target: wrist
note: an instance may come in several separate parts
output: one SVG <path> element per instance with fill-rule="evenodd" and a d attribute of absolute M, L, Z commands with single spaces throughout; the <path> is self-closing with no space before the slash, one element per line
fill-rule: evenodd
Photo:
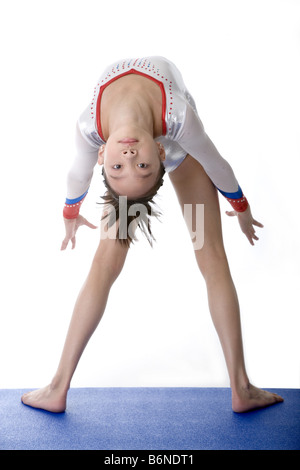
<path fill-rule="evenodd" d="M 245 196 L 240 197 L 242 198 L 236 199 L 231 199 L 227 198 L 228 201 L 236 212 L 241 213 L 245 212 L 248 208 L 249 207 L 250 207 L 248 202 Z"/>
<path fill-rule="evenodd" d="M 86 196 L 87 192 L 83 194 L 83 195 L 76 199 L 66 199 L 65 206 L 64 204 L 63 214 L 64 218 L 69 219 L 73 219 L 77 218 L 79 214 L 80 208 Z"/>
<path fill-rule="evenodd" d="M 75 219 L 79 216 L 79 214 L 81 203 L 77 203 L 75 204 L 65 204 L 63 211 L 63 217 L 68 220 Z"/>

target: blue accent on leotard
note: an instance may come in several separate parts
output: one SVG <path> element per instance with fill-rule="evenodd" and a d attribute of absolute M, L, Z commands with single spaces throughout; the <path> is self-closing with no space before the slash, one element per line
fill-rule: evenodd
<path fill-rule="evenodd" d="M 88 191 L 88 189 L 86 192 L 77 198 L 73 199 L 70 199 L 66 198 L 66 202 L 65 203 L 69 205 L 75 204 L 79 202 L 87 195 Z"/>
<path fill-rule="evenodd" d="M 235 193 L 231 193 L 225 192 L 223 191 L 218 188 L 217 188 L 220 193 L 227 198 L 232 199 L 239 199 L 243 197 L 243 192 L 239 185 L 238 187 L 238 191 L 234 192 Z"/>

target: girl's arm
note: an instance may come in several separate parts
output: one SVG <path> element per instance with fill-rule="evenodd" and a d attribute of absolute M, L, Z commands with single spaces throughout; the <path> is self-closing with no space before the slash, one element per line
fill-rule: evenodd
<path fill-rule="evenodd" d="M 212 141 L 206 133 L 203 125 L 196 111 L 190 105 L 186 105 L 186 112 L 185 121 L 177 140 L 181 147 L 196 159 L 203 167 L 205 171 L 215 186 L 219 191 L 228 201 L 236 212 L 245 212 L 248 206 L 248 202 L 243 193 L 239 185 L 232 168 L 226 159 L 222 157 Z"/>
<path fill-rule="evenodd" d="M 215 186 L 219 191 L 228 201 L 231 205 L 234 211 L 227 211 L 227 215 L 232 216 L 237 216 L 241 230 L 246 236 L 251 244 L 254 245 L 254 240 L 258 240 L 254 227 L 263 227 L 262 224 L 253 218 L 249 204 L 240 187 L 230 164 L 222 157 L 209 137 L 206 133 L 203 125 L 197 113 L 191 106 L 187 105 L 185 122 L 182 130 L 178 138 L 180 145 L 201 164 Z"/>
<path fill-rule="evenodd" d="M 90 145 L 83 137 L 77 123 L 76 132 L 76 155 L 67 177 L 67 196 L 63 212 L 66 234 L 61 246 L 61 250 L 65 250 L 70 240 L 72 244 L 72 248 L 75 248 L 76 241 L 75 236 L 78 229 L 82 224 L 94 229 L 96 227 L 79 214 L 80 208 L 87 194 L 93 174 L 94 168 L 97 163 L 98 157 L 98 149 Z"/>
<path fill-rule="evenodd" d="M 79 214 L 80 207 L 88 191 L 93 174 L 94 168 L 97 163 L 98 157 L 98 148 L 91 145 L 85 140 L 80 131 L 78 124 L 77 124 L 75 137 L 76 153 L 75 158 L 67 176 L 67 195 L 63 214 L 65 219 L 75 219 Z"/>

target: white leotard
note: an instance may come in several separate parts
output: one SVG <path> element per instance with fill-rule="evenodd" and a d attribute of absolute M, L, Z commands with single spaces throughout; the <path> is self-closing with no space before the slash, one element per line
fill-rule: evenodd
<path fill-rule="evenodd" d="M 75 160 L 68 175 L 67 190 L 67 197 L 64 216 L 68 213 L 69 206 L 73 206 L 74 213 L 74 205 L 80 205 L 88 190 L 98 157 L 98 149 L 105 142 L 102 134 L 100 113 L 102 92 L 111 82 L 127 74 L 138 74 L 146 77 L 156 82 L 160 87 L 162 95 L 162 121 L 163 135 L 156 139 L 164 145 L 166 153 L 164 164 L 166 172 L 172 172 L 179 166 L 188 154 L 199 161 L 214 184 L 223 195 L 231 201 L 246 201 L 230 165 L 220 154 L 206 133 L 197 112 L 195 103 L 185 85 L 180 72 L 173 63 L 162 57 L 144 57 L 138 58 L 121 60 L 107 67 L 99 79 L 95 88 L 93 98 L 90 104 L 81 115 L 78 120 L 76 134 L 76 144 L 77 152 Z"/>

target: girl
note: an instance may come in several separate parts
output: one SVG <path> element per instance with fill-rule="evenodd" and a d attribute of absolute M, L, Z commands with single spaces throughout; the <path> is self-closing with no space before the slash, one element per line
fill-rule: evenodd
<path fill-rule="evenodd" d="M 80 207 L 87 193 L 97 161 L 103 167 L 102 172 L 107 191 L 104 196 L 105 206 L 102 220 L 105 225 L 106 235 L 101 238 L 88 275 L 76 303 L 58 369 L 50 384 L 44 388 L 22 395 L 23 404 L 59 413 L 66 409 L 67 395 L 74 372 L 86 345 L 103 315 L 111 286 L 120 274 L 135 234 L 136 227 L 140 226 L 151 244 L 153 237 L 150 225 L 150 216 L 153 210 L 153 198 L 162 184 L 165 171 L 169 175 L 183 213 L 185 204 L 193 205 L 204 204 L 204 245 L 194 249 L 196 261 L 206 282 L 210 311 L 224 352 L 232 393 L 232 409 L 236 412 L 244 412 L 283 401 L 278 395 L 258 389 L 249 383 L 244 361 L 239 306 L 223 243 L 217 189 L 233 207 L 227 214 L 238 218 L 241 229 L 252 245 L 257 239 L 254 227 L 263 225 L 253 218 L 249 204 L 243 193 L 229 164 L 219 153 L 206 133 L 198 116 L 194 101 L 186 88 L 180 73 L 173 63 L 162 57 L 146 57 L 119 61 L 106 69 L 97 83 L 91 103 L 79 118 L 76 131 L 77 155 L 68 176 L 66 204 L 63 211 L 66 233 L 61 249 L 65 250 L 69 243 L 75 248 L 77 230 L 82 224 L 95 229 L 80 213 Z M 126 214 L 126 226 L 122 223 L 124 210 Z M 106 236 L 110 229 L 114 229 L 113 236 Z M 139 211 L 131 210 L 138 206 Z"/>

